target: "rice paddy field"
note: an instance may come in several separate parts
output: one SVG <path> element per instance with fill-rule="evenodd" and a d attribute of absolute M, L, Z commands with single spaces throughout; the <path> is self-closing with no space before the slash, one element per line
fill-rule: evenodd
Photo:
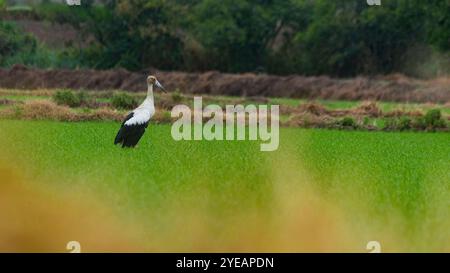
<path fill-rule="evenodd" d="M 421 252 L 450 251 L 450 137 L 449 133 L 369 132 L 290 128 L 280 128 L 280 148 L 274 152 L 259 152 L 259 141 L 173 141 L 169 124 L 151 125 L 136 149 L 122 149 L 112 144 L 119 122 L 70 122 L 15 120 L 0 120 L 0 176 L 3 188 L 0 192 L 0 212 L 4 221 L 0 221 L 0 249 L 28 251 L 65 251 L 67 241 L 76 240 L 81 243 L 83 251 L 124 251 L 303 252 L 368 252 L 365 245 L 370 241 L 379 241 L 383 252 Z"/>
<path fill-rule="evenodd" d="M 168 253 L 309 253 L 450 252 L 450 1 L 327 1 L 323 0 L 217 1 L 204 0 L 188 1 L 48 1 L 0 0 L 0 252 L 63 253 L 132 252 Z M 175 255 L 165 266 L 182 271 L 247 270 L 280 271 L 291 265 L 275 258 L 260 264 L 260 258 L 225 255 L 220 266 L 211 255 Z M 216 140 L 224 135 L 228 138 L 239 137 L 247 140 Z M 257 120 L 257 130 L 249 129 Z M 192 121 L 188 130 L 185 121 Z"/>

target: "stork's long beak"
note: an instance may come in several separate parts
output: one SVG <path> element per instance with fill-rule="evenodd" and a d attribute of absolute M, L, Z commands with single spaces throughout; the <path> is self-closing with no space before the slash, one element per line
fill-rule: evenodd
<path fill-rule="evenodd" d="M 164 88 L 158 80 L 156 80 L 155 83 L 155 85 L 159 88 L 164 92 L 166 92 L 165 88 Z"/>

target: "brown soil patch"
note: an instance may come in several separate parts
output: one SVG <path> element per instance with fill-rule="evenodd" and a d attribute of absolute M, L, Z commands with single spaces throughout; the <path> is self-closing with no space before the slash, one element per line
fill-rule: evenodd
<path fill-rule="evenodd" d="M 168 90 L 174 90 L 178 89 L 187 94 L 204 94 L 255 97 L 282 97 L 316 99 L 349 100 L 385 101 L 404 102 L 420 102 L 443 103 L 450 101 L 450 80 L 443 78 L 432 80 L 419 80 L 397 75 L 373 77 L 359 77 L 351 79 L 335 79 L 325 76 L 316 77 L 259 75 L 250 73 L 242 74 L 228 74 L 216 72 L 197 73 L 167 72 L 153 70 L 140 73 L 134 73 L 122 69 L 101 71 L 91 70 L 49 70 L 31 69 L 21 65 L 17 65 L 10 69 L 0 69 L 0 87 L 20 89 L 63 88 L 97 90 L 110 90 L 145 91 L 145 79 L 148 74 L 155 74 Z"/>

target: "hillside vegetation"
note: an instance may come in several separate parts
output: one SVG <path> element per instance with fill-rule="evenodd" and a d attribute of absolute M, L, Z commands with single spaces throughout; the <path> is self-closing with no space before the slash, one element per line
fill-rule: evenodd
<path fill-rule="evenodd" d="M 253 71 L 280 74 L 329 75 L 343 77 L 395 73 L 401 73 L 418 77 L 431 77 L 448 75 L 450 70 L 450 6 L 447 1 L 396 0 L 383 2 L 379 7 L 369 6 L 362 0 L 300 0 L 242 1 L 238 0 L 154 1 L 143 0 L 129 1 L 121 0 L 109 1 L 103 6 L 92 5 L 91 1 L 85 0 L 80 7 L 48 3 L 34 5 L 31 10 L 2 12 L 2 16 L 13 21 L 17 18 L 30 18 L 58 24 L 72 25 L 89 44 L 82 47 L 71 45 L 59 52 L 49 52 L 43 47 L 32 51 L 22 42 L 25 38 L 9 24 L 0 23 L 0 57 L 0 65 L 7 66 L 16 62 L 43 67 L 87 67 L 101 69 L 120 67 L 132 70 L 139 70 L 150 67 L 166 70 L 198 71 L 215 70 L 235 73 Z M 11 57 L 11 46 L 14 46 L 14 53 Z"/>

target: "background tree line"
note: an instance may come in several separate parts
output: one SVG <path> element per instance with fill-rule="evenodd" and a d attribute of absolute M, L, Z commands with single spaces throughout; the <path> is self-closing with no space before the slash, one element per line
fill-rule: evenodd
<path fill-rule="evenodd" d="M 77 65 L 101 69 L 121 67 L 131 70 L 139 70 L 151 67 L 166 70 L 200 71 L 217 70 L 224 72 L 260 72 L 279 74 L 329 75 L 343 77 L 393 73 L 398 72 L 413 76 L 430 77 L 450 74 L 450 0 L 400 0 L 382 1 L 382 7 L 369 7 L 365 0 L 144 0 L 108 0 L 101 6 L 93 5 L 92 1 L 84 0 L 82 7 L 70 7 L 48 3 L 36 6 L 35 11 L 38 17 L 54 22 L 71 24 L 82 32 L 85 37 L 95 37 L 89 47 L 68 50 L 63 57 L 76 59 Z"/>

